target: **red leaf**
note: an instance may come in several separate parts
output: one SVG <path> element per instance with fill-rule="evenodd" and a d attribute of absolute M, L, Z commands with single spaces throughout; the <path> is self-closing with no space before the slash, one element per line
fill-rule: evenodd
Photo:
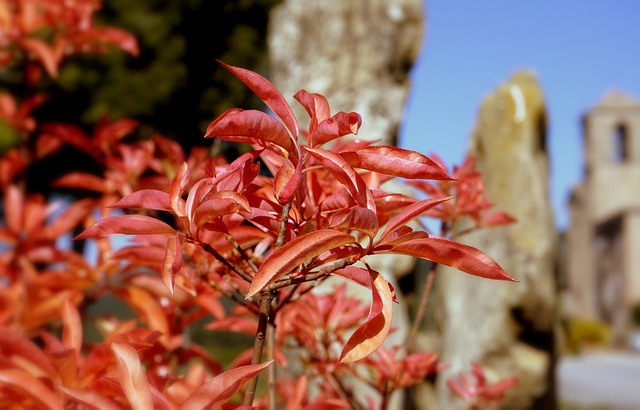
<path fill-rule="evenodd" d="M 133 410 L 153 410 L 153 403 L 149 383 L 146 374 L 136 350 L 128 344 L 111 342 L 111 348 L 115 355 L 118 375 L 118 380 Z"/>
<path fill-rule="evenodd" d="M 169 189 L 170 206 L 174 213 L 179 217 L 186 217 L 185 210 L 185 205 L 182 199 L 182 194 L 188 184 L 190 177 L 190 169 L 187 163 L 183 162 L 179 167 L 176 174 L 172 180 Z M 207 179 L 202 181 L 208 181 Z"/>
<path fill-rule="evenodd" d="M 70 40 L 82 50 L 84 45 L 83 43 L 94 43 L 98 44 L 105 43 L 115 46 L 135 56 L 139 54 L 138 44 L 136 38 L 130 33 L 121 29 L 113 27 L 93 27 L 81 31 Z"/>
<path fill-rule="evenodd" d="M 451 180 L 453 179 L 445 169 L 429 158 L 417 152 L 395 147 L 387 146 L 373 146 L 362 148 L 356 151 L 341 152 L 340 155 L 353 167 L 365 169 L 381 173 L 409 179 L 424 179 Z"/>
<path fill-rule="evenodd" d="M 225 112 L 212 122 L 208 127 L 205 134 L 205 138 L 215 137 L 228 141 L 240 142 L 252 144 L 258 144 L 273 149 L 270 144 L 275 144 L 291 155 L 293 150 L 291 137 L 284 126 L 274 118 L 263 112 L 255 110 L 243 110 L 233 109 Z M 283 156 L 283 151 L 275 151 Z"/>
<path fill-rule="evenodd" d="M 60 390 L 77 401 L 91 408 L 103 410 L 121 410 L 121 407 L 116 404 L 103 395 L 95 391 L 85 390 L 61 386 L 57 386 Z"/>
<path fill-rule="evenodd" d="M 95 203 L 92 199 L 88 199 L 76 201 L 72 204 L 60 215 L 56 217 L 50 225 L 46 227 L 46 235 L 51 238 L 58 238 L 62 235 L 67 233 L 80 224 L 90 213 Z"/>
<path fill-rule="evenodd" d="M 438 263 L 456 268 L 469 274 L 490 279 L 513 281 L 517 283 L 517 280 L 508 275 L 493 259 L 481 251 L 473 247 L 442 238 L 421 238 L 408 241 L 392 247 L 389 252 L 404 254 L 429 260 Z"/>
<path fill-rule="evenodd" d="M 196 389 L 183 404 L 179 410 L 200 410 L 204 409 L 217 408 L 229 400 L 244 384 L 257 375 L 264 369 L 270 365 L 273 360 L 261 364 L 241 366 L 224 372 L 210 380 Z"/>
<path fill-rule="evenodd" d="M 182 252 L 182 248 L 178 234 L 169 238 L 167 244 L 161 273 L 161 277 L 165 285 L 173 296 L 174 290 L 174 281 L 176 273 L 180 270 L 183 261 Z"/>
<path fill-rule="evenodd" d="M 45 69 L 51 77 L 55 78 L 58 73 L 58 68 L 59 58 L 55 54 L 54 50 L 45 42 L 41 40 L 33 38 L 22 38 L 19 42 L 22 47 L 36 56 L 41 62 Z"/>
<path fill-rule="evenodd" d="M 330 226 L 332 228 L 339 228 L 347 231 L 354 230 L 363 232 L 371 238 L 372 238 L 378 233 L 378 217 L 374 212 L 366 208 L 360 207 L 354 207 L 349 209 L 343 209 L 336 212 L 331 215 Z"/>
<path fill-rule="evenodd" d="M 372 299 L 369 316 L 366 322 L 356 329 L 345 345 L 342 352 L 340 360 L 343 363 L 353 362 L 362 359 L 370 354 L 380 347 L 386 338 L 391 327 L 393 297 L 388 283 L 380 273 L 370 270 L 370 276 L 372 295 Z"/>
<path fill-rule="evenodd" d="M 330 107 L 326 98 L 322 95 L 315 93 L 310 93 L 303 89 L 294 94 L 294 98 L 300 102 L 310 116 L 309 134 L 312 134 L 318 124 L 319 123 L 330 117 Z"/>
<path fill-rule="evenodd" d="M 175 230 L 165 223 L 157 219 L 148 216 L 140 215 L 127 215 L 123 216 L 112 216 L 98 222 L 80 234 L 74 239 L 100 238 L 115 234 L 135 234 L 139 235 L 152 234 L 174 234 Z"/>
<path fill-rule="evenodd" d="M 381 236 L 380 237 L 379 241 L 381 241 L 388 235 L 403 226 L 410 221 L 420 216 L 432 208 L 452 198 L 451 196 L 446 198 L 431 198 L 419 201 L 409 205 L 402 211 L 390 219 Z"/>
<path fill-rule="evenodd" d="M 291 201 L 300 185 L 302 177 L 300 162 L 298 162 L 298 166 L 294 166 L 287 158 L 282 158 L 282 166 L 277 172 L 274 179 L 274 195 L 280 204 L 283 205 Z"/>
<path fill-rule="evenodd" d="M 62 309 L 63 330 L 62 333 L 62 343 L 66 349 L 74 350 L 77 357 L 79 359 L 82 346 L 83 337 L 82 322 L 77 309 L 67 298 L 64 302 Z"/>
<path fill-rule="evenodd" d="M 217 218 L 219 218 L 224 215 L 228 215 L 237 211 L 239 207 L 237 202 L 232 199 L 224 198 L 214 198 L 205 201 L 200 204 L 196 210 L 193 217 L 196 226 L 200 227 L 205 224 L 212 221 Z"/>
<path fill-rule="evenodd" d="M 299 134 L 298 124 L 292 111 L 285 99 L 275 86 L 265 78 L 258 74 L 249 70 L 229 65 L 219 61 L 222 65 L 239 79 L 255 93 L 280 119 L 289 131 L 293 138 L 297 138 Z"/>
<path fill-rule="evenodd" d="M 58 187 L 85 189 L 105 193 L 110 190 L 104 180 L 94 175 L 82 172 L 72 172 L 54 181 L 53 186 Z"/>
<path fill-rule="evenodd" d="M 279 249 L 270 254 L 262 263 L 252 282 L 246 298 L 249 298 L 262 290 L 263 288 L 272 283 L 284 275 L 291 272 L 303 263 L 316 257 L 329 250 L 348 244 L 356 242 L 354 237 L 336 230 L 328 229 L 321 229 L 296 238 Z"/>
<path fill-rule="evenodd" d="M 170 202 L 170 197 L 168 193 L 159 190 L 151 189 L 141 189 L 130 194 L 121 199 L 111 207 L 120 208 L 138 208 L 168 211 L 172 210 Z"/>
<path fill-rule="evenodd" d="M 342 157 L 330 151 L 322 149 L 304 148 L 309 152 L 324 165 L 329 172 L 341 183 L 359 205 L 375 212 L 376 208 L 372 194 L 362 178 Z"/>
<path fill-rule="evenodd" d="M 0 369 L 0 385 L 3 385 L 3 392 L 10 387 L 27 394 L 36 402 L 42 405 L 37 408 L 44 408 L 52 410 L 64 410 L 64 407 L 57 396 L 42 382 L 37 378 L 21 369 Z"/>
<path fill-rule="evenodd" d="M 309 137 L 309 147 L 319 146 L 342 136 L 352 134 L 357 134 L 362 122 L 360 115 L 354 112 L 349 113 L 339 112 L 333 116 L 319 123 L 313 132 Z"/>

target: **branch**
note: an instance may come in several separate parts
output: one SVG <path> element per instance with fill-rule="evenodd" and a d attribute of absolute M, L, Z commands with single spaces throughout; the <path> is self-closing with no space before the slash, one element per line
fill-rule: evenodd
<path fill-rule="evenodd" d="M 251 364 L 258 364 L 261 362 L 267 328 L 271 309 L 272 293 L 268 291 L 262 291 L 260 299 L 260 313 L 258 319 L 258 328 L 257 328 Z M 257 375 L 249 383 L 247 391 L 245 395 L 243 405 L 252 406 L 258 380 Z"/>
<path fill-rule="evenodd" d="M 239 254 L 242 259 L 249 265 L 254 272 L 258 272 L 258 268 L 253 261 L 247 254 L 245 250 L 240 246 L 232 235 L 229 234 L 225 235 L 225 236 L 227 240 L 234 248 Z"/>
<path fill-rule="evenodd" d="M 288 202 L 283 206 L 281 216 L 281 221 L 280 228 L 277 239 L 275 245 L 275 251 L 283 246 L 286 232 L 287 223 L 290 211 L 292 206 L 292 202 Z"/>
<path fill-rule="evenodd" d="M 406 341 L 405 345 L 408 351 L 410 352 L 414 351 L 417 334 L 425 316 L 434 282 L 436 268 L 439 264 L 433 263 L 426 277 L 418 309 L 415 316 L 410 333 Z"/>
<path fill-rule="evenodd" d="M 246 281 L 250 283 L 252 282 L 253 278 L 244 271 L 234 264 L 229 261 L 220 254 L 210 245 L 206 243 L 197 242 L 200 247 L 204 250 L 212 255 L 219 261 L 232 271 L 237 274 Z"/>

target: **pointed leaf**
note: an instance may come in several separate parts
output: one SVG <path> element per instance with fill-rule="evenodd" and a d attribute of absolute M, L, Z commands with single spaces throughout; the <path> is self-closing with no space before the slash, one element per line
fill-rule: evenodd
<path fill-rule="evenodd" d="M 326 168 L 339 182 L 343 184 L 345 188 L 359 205 L 375 212 L 376 208 L 372 194 L 361 176 L 340 156 L 330 151 L 322 149 L 304 148 L 309 152 L 326 167 Z"/>
<path fill-rule="evenodd" d="M 391 328 L 393 297 L 388 283 L 380 273 L 370 270 L 370 276 L 372 295 L 372 299 L 369 316 L 366 322 L 361 325 L 348 340 L 343 349 L 340 360 L 343 363 L 353 362 L 361 359 L 367 356 L 380 347 L 386 338 Z"/>
<path fill-rule="evenodd" d="M 452 198 L 453 197 L 447 197 L 445 198 L 431 198 L 419 201 L 409 205 L 402 211 L 390 219 L 379 240 L 383 240 L 388 235 L 403 226 L 410 221 L 420 216 L 432 208 Z"/>
<path fill-rule="evenodd" d="M 271 146 L 265 143 L 275 144 L 288 153 L 292 153 L 292 141 L 291 137 L 284 126 L 274 118 L 263 112 L 255 110 L 241 110 L 233 109 L 222 114 L 209 125 L 204 136 L 206 138 L 214 137 L 228 141 L 256 144 L 269 148 Z"/>
<path fill-rule="evenodd" d="M 210 380 L 196 389 L 183 404 L 179 410 L 201 410 L 205 409 L 218 408 L 229 400 L 244 384 L 257 375 L 265 368 L 272 364 L 273 360 L 261 364 L 241 366 L 224 372 Z"/>
<path fill-rule="evenodd" d="M 360 115 L 354 112 L 349 113 L 339 112 L 333 116 L 319 123 L 309 138 L 309 147 L 319 146 L 325 143 L 349 134 L 357 134 L 362 122 Z"/>
<path fill-rule="evenodd" d="M 182 252 L 182 248 L 179 237 L 177 234 L 168 239 L 161 273 L 161 277 L 165 285 L 172 295 L 174 294 L 174 282 L 175 276 L 180 269 L 183 261 Z"/>
<path fill-rule="evenodd" d="M 82 322 L 78 311 L 74 305 L 70 301 L 68 297 L 64 302 L 62 309 L 63 330 L 62 333 L 62 342 L 65 348 L 72 350 L 75 352 L 77 358 L 79 359 L 82 346 L 83 337 Z"/>
<path fill-rule="evenodd" d="M 262 76 L 249 70 L 229 65 L 219 61 L 222 65 L 239 79 L 255 93 L 279 118 L 289 131 L 293 138 L 297 138 L 299 134 L 298 124 L 291 108 L 282 95 L 272 83 Z"/>
<path fill-rule="evenodd" d="M 3 392 L 9 387 L 26 393 L 31 399 L 40 404 L 37 408 L 44 408 L 52 410 L 64 410 L 64 407 L 56 395 L 42 382 L 37 378 L 21 369 L 0 369 L 0 386 L 3 386 Z M 19 405 L 18 402 L 13 404 Z"/>
<path fill-rule="evenodd" d="M 182 218 L 186 217 L 185 204 L 182 198 L 182 194 L 186 188 L 190 178 L 190 170 L 189 165 L 184 161 L 179 167 L 176 174 L 172 180 L 169 189 L 169 193 L 170 207 L 177 216 Z"/>
<path fill-rule="evenodd" d="M 204 201 L 200 204 L 196 210 L 193 219 L 196 226 L 200 227 L 209 222 L 213 221 L 213 220 L 222 216 L 234 213 L 238 210 L 239 207 L 237 202 L 232 199 L 226 198 L 215 198 Z"/>
<path fill-rule="evenodd" d="M 513 281 L 517 283 L 517 280 L 508 275 L 492 258 L 476 248 L 446 239 L 442 238 L 421 238 L 408 241 L 395 246 L 391 248 L 390 252 L 404 254 L 429 260 L 438 263 L 456 268 L 469 274 L 490 279 Z"/>
<path fill-rule="evenodd" d="M 57 387 L 68 396 L 85 405 L 90 409 L 111 410 L 121 410 L 121 407 L 103 395 L 95 391 L 59 386 Z"/>
<path fill-rule="evenodd" d="M 422 179 L 451 180 L 453 179 L 444 168 L 426 156 L 417 152 L 395 147 L 387 146 L 373 146 L 362 148 L 356 151 L 341 152 L 340 155 L 353 167 L 365 169 L 381 173 L 409 179 Z"/>
<path fill-rule="evenodd" d="M 131 346 L 127 344 L 112 342 L 111 348 L 115 355 L 118 374 L 118 380 L 133 410 L 153 410 L 153 403 L 151 395 L 149 383 L 144 369 L 140 361 L 137 351 Z"/>
<path fill-rule="evenodd" d="M 84 189 L 97 192 L 106 193 L 110 190 L 106 182 L 101 178 L 94 175 L 82 172 L 73 172 L 57 179 L 53 183 L 53 187 L 75 188 Z"/>
<path fill-rule="evenodd" d="M 376 214 L 369 209 L 361 207 L 352 207 L 354 208 L 339 210 L 331 215 L 330 223 L 330 227 L 342 229 L 347 231 L 354 230 L 362 232 L 371 238 L 372 238 L 378 233 L 378 218 Z"/>
<path fill-rule="evenodd" d="M 249 298 L 262 290 L 263 288 L 272 283 L 284 275 L 290 273 L 300 265 L 316 257 L 329 250 L 348 244 L 356 242 L 353 236 L 331 229 L 323 229 L 300 236 L 289 242 L 279 249 L 270 254 L 262 263 L 252 282 L 246 298 Z"/>
<path fill-rule="evenodd" d="M 169 193 L 154 189 L 141 189 L 130 194 L 121 199 L 111 207 L 120 208 L 137 208 L 158 210 L 167 211 L 172 211 Z"/>
<path fill-rule="evenodd" d="M 74 239 L 100 238 L 115 234 L 134 234 L 138 235 L 159 234 L 172 234 L 176 231 L 165 223 L 157 219 L 142 215 L 127 215 L 123 216 L 115 216 L 106 218 L 98 222 L 80 234 Z"/>
<path fill-rule="evenodd" d="M 309 134 L 312 134 L 318 124 L 319 123 L 330 117 L 330 107 L 326 98 L 322 95 L 315 93 L 310 93 L 303 89 L 294 94 L 295 99 L 300 102 L 310 116 Z"/>
<path fill-rule="evenodd" d="M 291 201 L 299 187 L 302 180 L 301 163 L 298 161 L 298 166 L 294 166 L 287 158 L 282 158 L 282 165 L 275 175 L 274 182 L 274 195 L 280 204 L 283 205 Z"/>
<path fill-rule="evenodd" d="M 58 71 L 58 66 L 59 58 L 49 44 L 39 39 L 33 38 L 23 38 L 19 40 L 20 45 L 26 50 L 34 54 L 38 58 L 49 75 L 53 78 L 57 77 Z"/>

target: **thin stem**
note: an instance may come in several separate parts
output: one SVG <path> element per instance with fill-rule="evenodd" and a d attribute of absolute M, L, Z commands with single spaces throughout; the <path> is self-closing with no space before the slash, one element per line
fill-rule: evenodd
<path fill-rule="evenodd" d="M 229 234 L 230 235 L 226 235 L 226 238 L 229 243 L 234 247 L 241 257 L 251 268 L 254 272 L 258 272 L 258 268 L 253 261 L 247 254 L 245 250 L 240 246 L 233 236 Z"/>
<path fill-rule="evenodd" d="M 314 281 L 325 277 L 335 271 L 343 268 L 356 262 L 358 259 L 354 257 L 348 257 L 336 261 L 313 273 L 309 274 L 281 279 L 266 287 L 265 290 L 275 290 L 301 283 Z"/>
<path fill-rule="evenodd" d="M 262 291 L 260 299 L 260 313 L 258 319 L 258 326 L 255 339 L 252 360 L 251 364 L 258 364 L 261 362 L 269 318 L 271 311 L 271 303 L 273 296 L 272 292 L 266 291 Z M 258 380 L 257 375 L 249 383 L 244 399 L 244 405 L 252 406 Z"/>
<path fill-rule="evenodd" d="M 434 263 L 427 274 L 420 301 L 419 306 L 414 319 L 411 330 L 406 342 L 407 351 L 411 352 L 414 350 L 418 331 L 424 319 L 429 302 L 431 292 L 433 288 L 434 281 L 437 264 Z"/>
<path fill-rule="evenodd" d="M 277 239 L 275 245 L 276 250 L 283 246 L 286 232 L 288 217 L 289 219 L 289 215 L 292 205 L 290 201 L 283 206 L 281 216 L 281 223 L 280 228 Z"/>
<path fill-rule="evenodd" d="M 201 248 L 215 257 L 219 261 L 232 271 L 237 274 L 246 281 L 250 283 L 254 279 L 244 271 L 234 264 L 229 261 L 220 254 L 210 245 L 205 243 L 199 242 L 198 244 Z"/>
<path fill-rule="evenodd" d="M 275 384 L 277 377 L 276 370 L 277 372 L 277 367 L 274 365 L 268 367 L 267 371 L 268 385 L 267 383 L 268 405 L 268 410 L 276 410 L 276 393 Z M 267 360 L 273 360 L 275 357 L 275 330 L 274 326 L 270 325 L 267 328 Z"/>
<path fill-rule="evenodd" d="M 347 390 L 343 384 L 339 379 L 339 378 L 330 373 L 326 377 L 329 382 L 337 393 L 341 396 L 342 399 L 348 402 L 352 409 L 361 410 L 362 406 L 356 401 L 352 394 L 348 393 Z"/>

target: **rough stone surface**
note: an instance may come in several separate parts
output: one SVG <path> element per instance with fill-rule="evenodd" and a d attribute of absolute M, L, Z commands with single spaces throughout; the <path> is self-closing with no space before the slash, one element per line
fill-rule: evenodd
<path fill-rule="evenodd" d="M 422 0 L 287 0 L 273 10 L 270 20 L 268 40 L 273 82 L 290 101 L 300 118 L 306 117 L 301 106 L 291 98 L 301 88 L 325 95 L 328 99 L 333 111 L 359 112 L 364 120 L 359 135 L 366 139 L 379 140 L 387 144 L 394 145 L 409 88 L 408 72 L 419 52 L 423 34 Z"/>
<path fill-rule="evenodd" d="M 498 261 L 509 274 L 518 279 L 520 283 L 499 282 L 473 277 L 453 269 L 441 268 L 437 273 L 437 298 L 442 329 L 442 360 L 452 365 L 438 379 L 438 409 L 461 409 L 464 405 L 452 397 L 444 381 L 463 370 L 468 371 L 470 361 L 477 361 L 485 368 L 489 381 L 513 375 L 518 377 L 521 383 L 509 393 L 500 409 L 554 409 L 553 369 L 556 298 L 554 263 L 556 238 L 549 195 L 549 169 L 545 138 L 546 118 L 544 99 L 535 76 L 528 72 L 518 72 L 483 101 L 472 137 L 470 154 L 478 157 L 478 166 L 484 177 L 486 193 L 498 210 L 507 211 L 519 221 L 506 227 L 482 229 L 456 239 L 481 249 Z"/>

